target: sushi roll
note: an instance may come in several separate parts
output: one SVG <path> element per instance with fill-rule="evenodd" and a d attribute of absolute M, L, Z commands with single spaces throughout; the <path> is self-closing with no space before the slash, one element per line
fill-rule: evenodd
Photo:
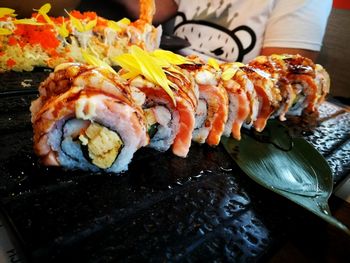
<path fill-rule="evenodd" d="M 228 116 L 228 98 L 226 90 L 224 88 L 220 79 L 221 72 L 218 64 L 214 60 L 211 64 L 206 64 L 195 57 L 190 58 L 200 66 L 196 67 L 187 67 L 190 72 L 194 75 L 194 79 L 199 89 L 199 99 L 195 117 L 195 128 L 193 132 L 192 140 L 198 143 L 206 143 L 211 146 L 215 146 L 219 144 L 221 136 L 222 136 Z"/>
<path fill-rule="evenodd" d="M 318 89 L 318 97 L 317 104 L 318 104 L 322 103 L 325 99 L 330 90 L 330 77 L 328 73 L 320 64 L 316 64 L 315 69 L 315 75 L 316 73 L 315 79 Z"/>
<path fill-rule="evenodd" d="M 310 59 L 303 57 L 299 55 L 286 55 L 284 60 L 288 67 L 286 76 L 293 88 L 295 95 L 293 102 L 288 112 L 289 115 L 296 115 L 300 116 L 304 112 L 312 112 L 316 111 L 316 107 L 318 103 L 322 101 L 329 90 L 329 78 L 328 74 L 324 71 L 322 67 L 315 64 Z"/>
<path fill-rule="evenodd" d="M 183 58 L 167 51 L 159 51 L 151 54 L 141 49 L 137 46 L 132 46 L 130 53 L 122 55 L 116 58 L 116 61 L 121 67 L 120 75 L 127 79 L 132 90 L 138 90 L 137 97 L 140 98 L 144 95 L 144 100 L 142 107 L 146 118 L 150 142 L 148 146 L 159 151 L 166 151 L 171 147 L 174 154 L 180 157 L 186 157 L 191 145 L 192 133 L 195 123 L 195 113 L 198 103 L 198 88 L 191 74 L 174 63 L 170 63 L 167 59 L 174 60 L 179 60 L 178 65 L 187 61 Z"/>
<path fill-rule="evenodd" d="M 240 68 L 245 65 L 238 63 L 224 63 L 220 65 L 223 72 L 221 77 L 224 87 L 228 94 L 229 101 L 228 112 L 228 119 L 225 126 L 224 135 L 227 136 L 233 135 L 231 136 L 239 141 L 241 138 L 241 130 L 242 126 L 249 128 L 252 124 L 257 118 L 258 111 L 259 107 L 259 103 L 256 92 L 255 92 L 253 83 L 250 80 L 245 72 Z"/>
<path fill-rule="evenodd" d="M 198 102 L 195 87 L 195 83 L 191 80 L 191 76 L 185 71 L 179 68 L 175 71 L 169 68 L 165 72 L 168 79 L 172 84 L 174 93 L 175 103 L 163 89 L 154 83 L 149 81 L 144 76 L 138 76 L 130 81 L 130 87 L 139 89 L 145 96 L 145 101 L 142 107 L 147 121 L 148 131 L 150 138 L 150 143 L 148 146 L 159 151 L 166 151 L 171 147 L 174 154 L 181 157 L 186 157 L 190 147 L 195 120 L 195 111 Z"/>
<path fill-rule="evenodd" d="M 40 85 L 40 97 L 32 103 L 31 107 L 34 136 L 34 150 L 44 165 L 62 166 L 69 169 L 78 169 L 94 171 L 103 171 L 116 173 L 126 171 L 134 153 L 140 148 L 147 145 L 149 141 L 145 120 L 142 110 L 132 99 L 130 90 L 120 77 L 103 68 L 99 68 L 91 66 L 80 66 L 76 64 L 67 64 L 61 66 Z"/>
<path fill-rule="evenodd" d="M 259 105 L 259 108 L 256 120 L 253 121 L 253 126 L 259 133 L 265 128 L 267 121 L 272 115 L 279 107 L 282 99 L 281 95 L 280 90 L 276 85 L 276 80 L 272 78 L 271 74 L 268 72 L 266 72 L 260 57 L 250 62 L 245 66 L 241 69 L 247 73 L 248 77 L 253 83 L 255 92 L 256 92 Z"/>
<path fill-rule="evenodd" d="M 330 79 L 328 74 L 321 65 L 315 64 L 310 59 L 297 55 L 292 55 L 285 54 L 281 55 L 260 56 L 251 61 L 248 65 L 250 69 L 267 77 L 273 85 L 273 88 L 266 90 L 279 91 L 280 96 L 275 96 L 278 102 L 273 108 L 273 113 L 269 116 L 272 118 L 277 117 L 282 121 L 286 120 L 287 115 L 295 115 L 299 116 L 306 112 L 315 112 L 317 105 L 323 101 L 329 92 L 330 83 Z M 252 74 L 251 78 L 255 78 Z"/>

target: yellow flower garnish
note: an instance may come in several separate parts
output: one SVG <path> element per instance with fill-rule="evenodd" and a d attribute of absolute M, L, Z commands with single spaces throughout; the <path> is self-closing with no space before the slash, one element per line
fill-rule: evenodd
<path fill-rule="evenodd" d="M 221 78 L 225 81 L 230 80 L 236 73 L 238 69 L 238 67 L 231 67 L 225 70 L 224 71 L 222 74 Z"/>
<path fill-rule="evenodd" d="M 73 25 L 79 32 L 84 32 L 92 30 L 96 25 L 97 23 L 97 17 L 93 20 L 90 21 L 85 25 L 77 18 L 72 15 L 66 11 L 67 15 L 68 14 Z"/>
<path fill-rule="evenodd" d="M 6 28 L 0 28 L 0 35 L 8 35 L 12 34 L 12 31 Z"/>
<path fill-rule="evenodd" d="M 85 61 L 90 65 L 102 67 L 106 68 L 109 71 L 115 74 L 117 74 L 115 70 L 109 65 L 105 62 L 101 60 L 97 57 L 93 55 L 88 53 L 87 51 L 83 50 L 82 51 L 82 55 Z"/>
<path fill-rule="evenodd" d="M 51 9 L 51 4 L 49 3 L 45 3 L 44 5 L 39 8 L 38 12 L 41 14 L 47 14 Z"/>
<path fill-rule="evenodd" d="M 47 23 L 54 26 L 55 25 L 54 23 L 47 14 L 50 10 L 51 8 L 51 4 L 49 3 L 47 3 L 45 4 L 38 9 L 40 10 L 37 10 L 39 14 L 43 16 L 43 17 Z"/>
<path fill-rule="evenodd" d="M 84 32 L 85 30 L 85 29 L 83 25 L 80 20 L 76 18 L 70 14 L 66 11 L 67 12 L 74 27 L 80 32 Z"/>
<path fill-rule="evenodd" d="M 176 105 L 176 101 L 173 92 L 170 88 L 168 84 L 168 80 L 165 73 L 161 67 L 157 63 L 156 59 L 155 59 L 146 52 L 137 46 L 132 46 L 131 49 L 131 53 L 133 54 L 137 61 L 144 76 L 148 79 L 162 87 L 165 91 L 171 98 L 173 102 L 174 105 Z"/>
<path fill-rule="evenodd" d="M 278 54 L 272 54 L 271 57 L 277 59 L 283 60 L 289 58 L 291 57 L 289 55 L 285 55 L 281 54 L 282 55 Z"/>
<path fill-rule="evenodd" d="M 84 30 L 86 31 L 90 31 L 91 30 L 96 26 L 97 22 L 97 17 L 95 17 L 95 19 L 91 21 L 90 21 L 84 26 Z"/>
<path fill-rule="evenodd" d="M 27 18 L 25 19 L 18 19 L 13 21 L 14 24 L 18 24 L 33 25 L 39 26 L 42 25 L 46 25 L 43 23 L 37 22 L 35 19 L 31 18 Z"/>
<path fill-rule="evenodd" d="M 108 23 L 108 27 L 109 27 L 117 32 L 121 32 L 125 26 L 129 25 L 131 23 L 129 19 L 125 18 L 124 18 L 120 20 L 116 22 L 117 21 L 109 20 Z"/>
<path fill-rule="evenodd" d="M 62 24 L 58 29 L 59 34 L 64 38 L 68 37 L 69 36 L 69 32 L 66 26 L 66 24 L 64 21 Z"/>
<path fill-rule="evenodd" d="M 209 58 L 207 64 L 208 62 L 208 65 L 212 66 L 215 70 L 219 70 L 220 69 L 219 64 L 217 60 L 213 58 Z"/>
<path fill-rule="evenodd" d="M 230 64 L 234 65 L 233 66 L 239 67 L 243 67 L 246 65 L 240 62 L 234 62 Z"/>
<path fill-rule="evenodd" d="M 14 9 L 2 7 L 1 9 L 0 7 L 0 18 L 1 18 L 7 15 L 13 16 L 17 16 L 14 14 L 15 10 Z"/>
<path fill-rule="evenodd" d="M 116 22 L 119 24 L 128 25 L 132 22 L 127 18 L 123 18 L 118 21 Z"/>
<path fill-rule="evenodd" d="M 244 66 L 246 65 L 240 62 L 232 62 L 234 63 L 224 64 L 231 66 L 227 68 L 223 71 L 221 78 L 226 81 L 231 79 L 231 78 L 235 76 L 236 73 L 239 68 Z"/>
<path fill-rule="evenodd" d="M 152 56 L 148 53 L 137 46 L 133 45 L 135 46 L 131 46 L 129 54 L 123 54 L 115 58 L 114 57 L 114 61 L 120 65 L 124 69 L 132 73 L 128 76 L 133 76 L 141 74 L 148 80 L 158 85 L 163 88 L 166 93 L 170 96 L 175 106 L 176 102 L 173 92 L 169 86 L 167 77 L 160 64 L 160 62 L 157 58 Z M 125 77 L 125 74 L 122 76 Z"/>
<path fill-rule="evenodd" d="M 132 54 L 125 53 L 114 58 L 113 60 L 120 66 L 124 69 L 128 71 L 128 72 L 121 76 L 127 79 L 131 78 L 132 76 L 136 76 L 142 74 L 142 73 L 138 64 L 138 63 Z"/>
<path fill-rule="evenodd" d="M 157 58 L 166 60 L 169 64 L 178 65 L 188 63 L 188 60 L 184 57 L 180 55 L 173 53 L 173 52 L 159 49 L 154 51 L 150 54 Z"/>
<path fill-rule="evenodd" d="M 118 24 L 117 22 L 110 20 L 108 22 L 108 27 L 116 31 L 117 32 L 123 31 L 122 30 L 122 29 Z"/>

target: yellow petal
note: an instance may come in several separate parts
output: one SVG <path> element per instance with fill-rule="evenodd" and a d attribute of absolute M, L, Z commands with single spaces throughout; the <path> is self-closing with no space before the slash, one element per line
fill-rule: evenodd
<path fill-rule="evenodd" d="M 233 62 L 232 65 L 238 67 L 243 67 L 246 65 L 240 62 Z"/>
<path fill-rule="evenodd" d="M 123 54 L 113 58 L 114 63 L 115 62 L 125 70 L 127 70 L 130 74 L 131 75 L 138 75 L 142 73 L 140 69 L 139 65 L 135 58 L 130 54 Z"/>
<path fill-rule="evenodd" d="M 169 80 L 167 81 L 169 86 L 175 90 L 179 90 L 179 87 L 174 83 Z"/>
<path fill-rule="evenodd" d="M 58 31 L 60 35 L 64 38 L 68 37 L 69 36 L 69 32 L 66 26 L 66 24 L 64 21 L 60 27 L 59 27 Z"/>
<path fill-rule="evenodd" d="M 184 57 L 180 55 L 173 53 L 174 52 L 159 49 L 157 50 L 156 50 L 151 54 L 155 57 L 162 59 L 164 59 L 171 64 L 175 65 L 179 65 L 183 64 L 188 63 L 188 60 Z"/>
<path fill-rule="evenodd" d="M 8 35 L 12 34 L 12 31 L 6 28 L 0 28 L 0 35 Z"/>
<path fill-rule="evenodd" d="M 128 80 L 129 79 L 133 79 L 140 75 L 140 74 L 135 71 L 136 72 L 130 72 L 130 71 L 126 73 L 121 75 L 121 77 Z"/>
<path fill-rule="evenodd" d="M 116 22 L 117 21 L 109 20 L 108 23 L 108 27 L 109 27 L 117 32 L 120 32 L 124 30 L 126 26 L 130 24 L 130 20 L 126 18 L 124 18 L 120 20 Z"/>
<path fill-rule="evenodd" d="M 85 26 L 85 31 L 87 31 L 91 30 L 96 26 L 97 22 L 97 17 L 93 20 L 88 22 Z"/>
<path fill-rule="evenodd" d="M 208 61 L 208 65 L 212 66 L 215 70 L 219 70 L 220 69 L 219 64 L 217 60 L 213 58 L 209 58 Z"/>
<path fill-rule="evenodd" d="M 1 18 L 7 15 L 14 15 L 15 10 L 14 9 L 2 7 L 1 9 L 0 7 L 0 18 Z"/>
<path fill-rule="evenodd" d="M 82 51 L 82 55 L 85 61 L 89 64 L 94 66 L 103 67 L 107 69 L 109 71 L 115 74 L 117 74 L 113 68 L 105 62 L 101 60 L 97 57 L 88 53 L 87 51 L 83 50 Z"/>
<path fill-rule="evenodd" d="M 108 27 L 116 31 L 117 32 L 121 32 L 122 30 L 122 29 L 117 22 L 110 20 L 108 22 Z"/>
<path fill-rule="evenodd" d="M 50 11 L 51 7 L 51 4 L 49 3 L 47 3 L 45 4 L 39 8 L 38 13 L 42 14 L 46 14 Z"/>
<path fill-rule="evenodd" d="M 174 104 L 176 106 L 176 102 L 173 91 L 171 89 L 168 84 L 168 80 L 162 68 L 158 65 L 156 60 L 146 52 L 137 46 L 132 46 L 130 50 L 131 50 L 131 53 L 139 64 L 142 74 L 150 81 L 158 85 L 163 88 L 166 93 L 170 96 Z"/>
<path fill-rule="evenodd" d="M 279 54 L 272 54 L 271 57 L 277 59 L 283 60 L 291 57 L 289 55 Z"/>
<path fill-rule="evenodd" d="M 224 71 L 222 74 L 221 78 L 225 81 L 230 80 L 236 73 L 238 69 L 238 67 L 231 67 L 225 70 Z"/>
<path fill-rule="evenodd" d="M 123 18 L 118 21 L 116 22 L 119 24 L 128 25 L 132 22 L 127 18 Z"/>
<path fill-rule="evenodd" d="M 47 3 L 45 4 L 41 7 L 39 8 L 38 13 L 43 16 L 43 17 L 47 23 L 54 26 L 55 25 L 54 23 L 47 14 L 50 10 L 51 8 L 51 4 Z"/>
<path fill-rule="evenodd" d="M 37 22 L 37 21 L 31 18 L 29 19 L 18 19 L 13 21 L 14 24 L 19 24 L 34 25 L 38 26 L 42 25 L 46 25 L 43 23 Z"/>
<path fill-rule="evenodd" d="M 76 18 L 70 14 L 66 11 L 66 12 L 69 16 L 73 26 L 80 32 L 84 32 L 85 30 L 85 28 L 80 20 Z"/>

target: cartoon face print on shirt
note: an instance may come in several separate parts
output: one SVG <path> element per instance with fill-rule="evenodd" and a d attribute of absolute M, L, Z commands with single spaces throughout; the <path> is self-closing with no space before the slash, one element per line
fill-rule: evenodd
<path fill-rule="evenodd" d="M 222 14 L 218 17 L 211 18 L 207 15 L 196 15 L 190 20 L 187 19 L 184 13 L 179 12 L 177 15 L 180 17 L 177 21 L 181 21 L 174 27 L 174 34 L 189 41 L 191 43 L 191 47 L 194 51 L 218 58 L 218 59 L 226 61 L 241 61 L 244 59 L 244 55 L 251 51 L 254 47 L 256 43 L 256 36 L 254 32 L 249 26 L 241 25 L 231 30 L 215 22 L 222 18 L 227 19 L 228 15 Z M 241 40 L 242 35 L 248 36 L 248 42 L 243 43 L 242 38 Z M 226 12 L 228 13 L 229 8 L 226 8 Z M 231 22 L 227 20 L 227 24 Z"/>

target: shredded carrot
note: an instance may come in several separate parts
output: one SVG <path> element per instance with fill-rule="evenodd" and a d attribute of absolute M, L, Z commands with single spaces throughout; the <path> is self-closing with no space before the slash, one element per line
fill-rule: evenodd
<path fill-rule="evenodd" d="M 155 12 L 155 4 L 154 0 L 140 0 L 140 20 L 142 20 L 146 22 L 147 23 L 152 24 L 152 20 Z"/>

